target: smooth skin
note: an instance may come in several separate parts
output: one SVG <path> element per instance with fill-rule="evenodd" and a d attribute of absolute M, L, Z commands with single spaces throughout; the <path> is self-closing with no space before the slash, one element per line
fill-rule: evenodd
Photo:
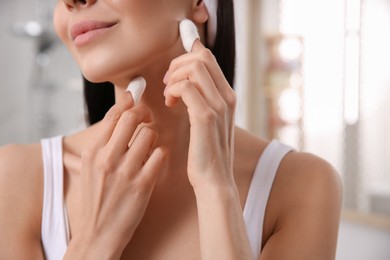
<path fill-rule="evenodd" d="M 68 210 L 71 235 L 71 241 L 64 259 L 252 259 L 242 212 L 255 166 L 268 142 L 234 126 L 235 96 L 212 54 L 200 41 L 196 42 L 191 53 L 184 53 L 177 30 L 178 22 L 185 17 L 191 18 L 198 26 L 203 40 L 204 23 L 209 19 L 203 2 L 192 0 L 102 0 L 96 1 L 59 1 L 55 13 L 55 22 L 57 33 L 76 59 L 85 75 L 91 80 L 108 80 L 114 83 L 117 101 L 102 121 L 80 132 L 65 137 L 63 142 L 64 162 L 65 200 Z M 327 162 L 311 154 L 291 152 L 283 160 L 278 170 L 267 206 L 264 224 L 261 260 L 279 259 L 320 260 L 334 259 L 340 214 L 342 190 L 339 176 Z M 10 145 L 0 149 L 0 259 L 43 259 L 40 231 L 41 227 L 43 188 L 43 170 L 40 144 Z M 119 22 L 104 36 L 81 48 L 77 48 L 69 35 L 70 25 L 87 18 L 113 20 Z M 145 76 L 148 86 L 140 104 L 135 105 L 130 94 L 124 91 L 130 79 L 138 75 Z M 138 44 L 130 34 L 142 25 L 144 41 Z M 155 33 L 154 23 L 158 23 L 164 33 Z M 111 48 L 114 41 L 118 47 Z"/>

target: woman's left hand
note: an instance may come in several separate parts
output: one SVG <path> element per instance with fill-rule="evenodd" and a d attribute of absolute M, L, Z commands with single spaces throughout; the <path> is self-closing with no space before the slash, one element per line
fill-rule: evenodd
<path fill-rule="evenodd" d="M 166 98 L 165 102 L 168 107 L 174 107 L 181 98 L 188 109 L 190 125 L 190 139 L 188 159 L 188 174 L 191 185 L 196 190 L 207 185 L 219 186 L 233 184 L 234 131 L 234 118 L 236 103 L 236 95 L 224 76 L 214 56 L 210 50 L 204 47 L 200 41 L 196 40 L 193 46 L 192 52 L 183 55 L 173 60 L 164 80 L 166 87 L 164 94 Z"/>

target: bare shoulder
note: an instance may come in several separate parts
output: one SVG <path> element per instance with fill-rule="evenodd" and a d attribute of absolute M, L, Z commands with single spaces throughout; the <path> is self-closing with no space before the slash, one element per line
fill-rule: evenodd
<path fill-rule="evenodd" d="M 326 260 L 334 259 L 336 248 L 342 198 L 342 182 L 339 174 L 329 162 L 313 154 L 293 151 L 286 155 L 279 166 L 266 207 L 262 238 L 262 253 L 260 259 L 264 260 L 271 259 L 307 260 L 311 259 Z M 241 200 L 244 204 L 248 188 L 251 182 L 252 176 L 259 159 L 269 142 L 236 127 L 235 154 L 235 178 L 242 195 Z"/>
<path fill-rule="evenodd" d="M 342 182 L 339 174 L 329 162 L 313 154 L 300 152 L 292 152 L 287 155 L 282 162 L 278 171 L 274 184 L 276 193 L 279 189 L 284 190 L 283 194 L 286 194 L 282 197 L 287 200 L 285 206 L 296 207 L 296 204 L 302 204 L 302 202 L 306 202 L 316 203 L 328 201 L 333 203 L 338 206 L 340 205 L 342 194 Z M 316 205 L 327 206 L 321 203 Z"/>
<path fill-rule="evenodd" d="M 340 176 L 331 164 L 315 155 L 309 153 L 295 152 L 290 152 L 283 160 L 278 170 L 272 189 L 268 203 L 265 223 L 272 227 L 272 231 L 270 231 L 263 242 L 264 250 L 262 259 L 334 259 L 336 247 L 342 199 L 342 184 Z"/>
<path fill-rule="evenodd" d="M 278 199 L 286 199 L 286 204 L 283 208 L 291 203 L 291 207 L 295 208 L 294 203 L 300 203 L 299 196 L 305 200 L 313 199 L 330 198 L 334 195 L 335 202 L 340 202 L 342 191 L 342 182 L 339 174 L 330 163 L 314 154 L 294 151 L 287 154 L 283 159 L 278 169 L 271 193 L 273 197 L 278 196 Z M 254 169 L 263 152 L 270 142 L 260 138 L 240 128 L 236 128 L 235 145 L 235 167 L 238 168 L 237 172 L 244 173 L 244 178 L 251 179 Z"/>
<path fill-rule="evenodd" d="M 37 197 L 41 197 L 43 189 L 43 174 L 42 176 L 43 168 L 42 163 L 41 148 L 40 144 L 30 144 L 26 145 L 14 144 L 0 147 L 0 181 L 2 198 L 3 200 L 5 195 L 8 199 L 17 200 L 26 200 L 33 203 Z M 28 205 L 35 208 L 40 205 Z M 26 195 L 32 195 L 32 197 L 26 197 Z"/>
<path fill-rule="evenodd" d="M 0 236 L 0 259 L 14 259 L 16 255 L 22 257 L 24 253 L 19 252 L 21 248 L 32 255 L 41 256 L 41 250 L 38 244 L 40 237 L 42 203 L 43 185 L 41 148 L 39 144 L 21 145 L 12 144 L 0 148 L 0 226 L 3 228 Z"/>

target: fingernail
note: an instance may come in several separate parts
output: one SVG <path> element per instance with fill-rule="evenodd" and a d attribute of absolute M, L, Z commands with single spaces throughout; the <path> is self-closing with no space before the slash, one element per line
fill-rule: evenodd
<path fill-rule="evenodd" d="M 134 104 L 137 104 L 140 100 L 145 90 L 146 86 L 146 80 L 142 77 L 138 77 L 134 79 L 133 79 L 129 84 L 126 91 L 131 93 L 132 96 L 134 101 Z"/>
<path fill-rule="evenodd" d="M 187 52 L 188 53 L 192 51 L 192 48 L 194 43 L 196 39 L 200 39 L 198 31 L 196 25 L 190 20 L 186 19 L 181 21 L 179 26 L 180 30 L 180 33 L 184 48 Z"/>

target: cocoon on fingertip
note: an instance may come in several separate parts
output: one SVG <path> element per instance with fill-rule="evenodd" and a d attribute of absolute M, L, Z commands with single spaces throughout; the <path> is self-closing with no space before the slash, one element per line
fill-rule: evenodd
<path fill-rule="evenodd" d="M 192 51 L 192 48 L 194 43 L 196 39 L 200 39 L 198 31 L 196 25 L 190 20 L 186 19 L 181 21 L 179 26 L 181 38 L 183 43 L 184 48 L 188 53 Z"/>
<path fill-rule="evenodd" d="M 134 104 L 137 104 L 140 100 L 145 90 L 146 86 L 146 80 L 142 77 L 136 77 L 138 78 L 134 78 L 129 84 L 126 91 L 130 92 L 132 95 L 134 102 Z"/>

